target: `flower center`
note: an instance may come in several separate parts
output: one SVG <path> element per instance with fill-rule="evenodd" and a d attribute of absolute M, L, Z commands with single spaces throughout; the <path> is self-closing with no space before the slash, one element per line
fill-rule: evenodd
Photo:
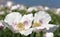
<path fill-rule="evenodd" d="M 20 32 L 21 31 L 25 29 L 24 27 L 24 24 L 20 22 L 20 23 L 17 24 L 17 28 Z"/>
<path fill-rule="evenodd" d="M 23 28 L 24 24 L 23 26 L 23 23 L 19 23 L 16 25 L 20 28 Z"/>
<path fill-rule="evenodd" d="M 33 27 L 37 27 L 41 26 L 41 23 L 37 22 L 36 22 L 31 26 Z"/>
<path fill-rule="evenodd" d="M 24 21 L 24 25 L 28 25 L 28 21 Z"/>

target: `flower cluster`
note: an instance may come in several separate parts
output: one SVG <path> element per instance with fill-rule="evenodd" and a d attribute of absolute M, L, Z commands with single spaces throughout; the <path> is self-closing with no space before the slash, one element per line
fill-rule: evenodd
<path fill-rule="evenodd" d="M 51 21 L 51 18 L 49 14 L 43 11 L 39 11 L 38 13 L 37 11 L 33 17 L 33 14 L 29 14 L 25 15 L 22 16 L 21 14 L 17 12 L 13 12 L 9 14 L 5 17 L 4 22 L 8 24 L 5 24 L 8 28 L 14 32 L 19 33 L 20 33 L 26 36 L 32 33 L 32 31 L 36 32 L 38 30 L 45 31 L 46 29 L 47 32 L 51 30 L 49 29 L 52 28 L 59 27 L 57 25 L 49 24 L 49 21 Z M 56 30 L 56 29 L 55 28 L 55 30 Z M 52 29 L 52 31 L 53 31 L 53 30 Z"/>
<path fill-rule="evenodd" d="M 9 12 L 12 12 L 6 15 L 6 17 L 4 18 L 4 20 L 0 22 L 0 24 L 1 26 L 0 27 L 2 27 L 0 28 L 1 29 L 1 28 L 5 28 L 8 27 L 11 31 L 15 33 L 19 33 L 26 36 L 32 33 L 32 32 L 43 31 L 43 32 L 47 32 L 45 34 L 44 37 L 48 37 L 47 35 L 49 35 L 50 37 L 53 37 L 53 31 L 56 30 L 57 27 L 58 27 L 58 25 L 54 25 L 54 24 L 49 24 L 49 22 L 51 21 L 51 16 L 45 10 L 48 10 L 49 8 L 45 7 L 44 11 L 43 9 L 42 10 L 38 10 L 34 6 L 33 8 L 29 8 L 27 9 L 22 5 L 21 6 L 19 4 L 15 6 L 15 5 L 13 6 L 13 4 L 10 2 L 7 3 L 6 7 L 8 7 L 9 8 Z M 13 12 L 12 10 L 16 10 L 17 9 L 17 10 L 23 10 L 24 9 L 27 10 L 27 12 L 32 12 L 34 9 L 37 12 L 33 14 L 33 13 L 25 14 L 23 15 L 21 14 L 22 12 L 20 13 L 20 12 Z M 39 8 L 39 7 L 38 7 Z M 51 36 L 50 35 L 51 35 Z"/>

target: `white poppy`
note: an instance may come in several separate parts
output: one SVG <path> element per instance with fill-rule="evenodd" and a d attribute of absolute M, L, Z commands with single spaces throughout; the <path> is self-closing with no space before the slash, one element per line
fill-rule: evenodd
<path fill-rule="evenodd" d="M 35 7 L 29 7 L 27 11 L 28 12 L 32 12 L 33 10 L 37 11 L 39 10 Z"/>
<path fill-rule="evenodd" d="M 11 6 L 12 8 L 13 3 L 10 1 L 9 0 L 6 4 L 6 6 L 10 8 Z"/>
<path fill-rule="evenodd" d="M 22 15 L 17 12 L 13 12 L 13 13 L 8 14 L 5 19 L 4 21 L 9 24 L 7 24 L 8 26 L 7 27 L 11 29 L 11 30 L 22 34 L 26 36 L 32 33 L 33 29 L 34 28 L 30 28 L 32 24 L 33 16 L 32 14 L 27 14 L 29 15 L 20 16 Z"/>
<path fill-rule="evenodd" d="M 43 29 L 49 30 L 51 28 L 55 27 L 57 25 L 49 24 L 49 21 L 51 21 L 51 18 L 49 14 L 43 11 L 38 11 L 40 12 L 35 13 L 34 20 L 32 27 L 38 30 Z"/>

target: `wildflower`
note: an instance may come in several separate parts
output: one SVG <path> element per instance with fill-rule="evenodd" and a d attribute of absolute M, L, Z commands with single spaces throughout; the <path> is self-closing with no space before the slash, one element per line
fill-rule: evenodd
<path fill-rule="evenodd" d="M 50 28 L 57 27 L 57 25 L 51 24 L 48 23 L 51 21 L 51 17 L 50 16 L 47 12 L 43 11 L 38 11 L 40 12 L 36 12 L 34 17 L 34 21 L 32 27 L 36 29 L 34 30 L 38 29 L 36 30 L 43 30 L 44 29 L 49 30 Z"/>
<path fill-rule="evenodd" d="M 38 11 L 36 7 L 29 7 L 27 11 L 28 12 L 32 12 L 33 10 Z"/>
<path fill-rule="evenodd" d="M 17 33 L 21 33 L 21 34 L 26 36 L 32 33 L 33 29 L 34 28 L 30 28 L 32 24 L 33 17 L 32 14 L 27 14 L 29 15 L 20 16 L 22 15 L 17 12 L 13 12 L 13 13 L 8 14 L 5 19 L 4 21 L 6 21 L 4 22 L 9 24 L 6 24 L 8 28 L 12 30 L 12 31 Z"/>

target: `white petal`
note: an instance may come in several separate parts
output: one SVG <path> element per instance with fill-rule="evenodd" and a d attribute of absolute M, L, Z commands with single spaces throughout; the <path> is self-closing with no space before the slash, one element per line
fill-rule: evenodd
<path fill-rule="evenodd" d="M 27 8 L 23 5 L 20 5 L 19 10 L 25 10 Z"/>
<path fill-rule="evenodd" d="M 27 22 L 23 25 L 25 25 L 25 29 L 29 29 L 31 27 L 33 19 L 33 15 L 31 14 L 27 14 L 29 15 L 24 15 L 22 19 L 21 18 L 21 22 L 24 22 L 22 23 Z"/>
<path fill-rule="evenodd" d="M 56 30 L 57 27 L 58 29 L 59 25 L 50 24 L 46 24 L 43 26 L 47 29 L 46 30 L 52 29 L 52 31 Z"/>
<path fill-rule="evenodd" d="M 46 6 L 44 9 L 47 10 L 51 9 L 50 8 Z"/>
<path fill-rule="evenodd" d="M 36 27 L 32 28 L 34 29 L 34 31 L 46 29 L 45 28 L 44 26 L 38 26 L 40 27 Z"/>
<path fill-rule="evenodd" d="M 4 21 L 10 25 L 12 25 L 12 23 L 18 23 L 19 22 L 21 18 L 21 14 L 20 14 L 17 12 L 13 12 L 9 14 L 5 17 Z"/>
<path fill-rule="evenodd" d="M 17 32 L 15 30 L 15 25 L 17 25 L 17 24 L 21 19 L 21 14 L 17 12 L 13 12 L 9 14 L 5 17 L 4 22 L 5 22 L 5 26 L 6 26 L 13 31 Z"/>
<path fill-rule="evenodd" d="M 11 7 L 11 10 L 14 10 L 19 8 L 21 6 L 19 5 L 15 5 Z"/>
<path fill-rule="evenodd" d="M 33 29 L 33 28 L 29 29 L 28 29 L 24 31 L 20 31 L 21 34 L 27 36 L 32 33 Z"/>
<path fill-rule="evenodd" d="M 44 37 L 54 37 L 54 34 L 51 32 L 46 32 L 44 35 Z"/>
<path fill-rule="evenodd" d="M 32 12 L 33 10 L 37 11 L 37 8 L 35 7 L 32 7 L 28 8 L 27 12 Z"/>
<path fill-rule="evenodd" d="M 35 13 L 34 21 L 38 21 L 41 20 L 45 25 L 45 23 L 49 23 L 50 20 L 51 22 L 51 18 L 47 12 L 43 11 L 38 11 L 40 12 Z"/>
<path fill-rule="evenodd" d="M 10 7 L 14 4 L 10 1 L 9 1 L 5 4 L 9 7 Z"/>

